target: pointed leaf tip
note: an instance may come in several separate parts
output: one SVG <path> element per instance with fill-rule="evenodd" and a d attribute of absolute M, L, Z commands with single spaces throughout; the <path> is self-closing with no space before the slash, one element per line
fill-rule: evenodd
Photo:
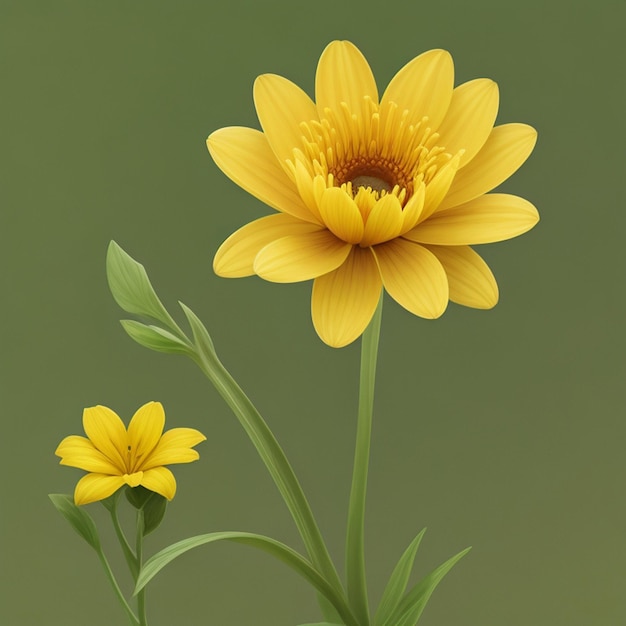
<path fill-rule="evenodd" d="M 70 524 L 79 535 L 96 551 L 100 550 L 100 541 L 97 529 L 90 515 L 82 508 L 75 504 L 72 496 L 65 494 L 49 494 L 50 499 L 57 510 Z"/>

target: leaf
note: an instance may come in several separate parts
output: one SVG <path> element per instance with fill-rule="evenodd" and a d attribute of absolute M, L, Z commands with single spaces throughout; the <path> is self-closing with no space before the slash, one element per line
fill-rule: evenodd
<path fill-rule="evenodd" d="M 148 348 L 159 352 L 177 354 L 191 354 L 191 347 L 186 343 L 169 332 L 156 326 L 143 324 L 134 320 L 121 320 L 122 327 L 132 339 L 141 345 Z"/>
<path fill-rule="evenodd" d="M 167 499 L 161 495 L 154 492 L 146 502 L 143 507 L 144 523 L 143 535 L 146 536 L 155 530 L 160 524 L 165 514 L 167 507 Z"/>
<path fill-rule="evenodd" d="M 471 548 L 467 548 L 454 556 L 438 567 L 416 584 L 404 598 L 393 613 L 391 617 L 385 622 L 385 626 L 414 626 L 418 620 L 428 601 L 432 593 L 439 583 L 448 572 Z"/>
<path fill-rule="evenodd" d="M 326 622 L 319 622 L 317 623 L 310 623 L 298 625 L 301 626 L 345 626 L 342 624 Z"/>
<path fill-rule="evenodd" d="M 374 621 L 375 624 L 384 624 L 397 606 L 401 600 L 406 589 L 418 548 L 427 529 L 423 529 L 410 544 L 399 560 L 391 575 L 378 607 Z"/>
<path fill-rule="evenodd" d="M 143 265 L 137 262 L 120 247 L 115 241 L 111 241 L 107 251 L 106 264 L 107 280 L 113 296 L 118 305 L 126 312 L 149 317 L 159 321 L 181 337 L 185 336 L 164 307 L 153 288 Z"/>
<path fill-rule="evenodd" d="M 192 330 L 196 347 L 200 349 L 201 352 L 215 355 L 215 351 L 213 342 L 205 326 L 193 311 L 183 303 L 179 301 L 179 304 L 186 316 Z"/>
<path fill-rule="evenodd" d="M 153 556 L 143 565 L 136 583 L 135 595 L 170 562 L 191 549 L 213 542 L 224 540 L 250 545 L 268 553 L 289 566 L 309 582 L 312 586 L 326 597 L 336 608 L 342 619 L 354 623 L 354 619 L 345 603 L 343 597 L 315 570 L 310 563 L 294 550 L 284 544 L 268 537 L 251 533 L 228 531 L 224 532 L 216 532 L 197 536 L 180 541 L 165 548 Z"/>
<path fill-rule="evenodd" d="M 57 510 L 83 538 L 95 551 L 100 551 L 100 542 L 98 532 L 94 522 L 90 515 L 83 509 L 75 504 L 72 496 L 65 494 L 49 494 L 50 499 Z"/>

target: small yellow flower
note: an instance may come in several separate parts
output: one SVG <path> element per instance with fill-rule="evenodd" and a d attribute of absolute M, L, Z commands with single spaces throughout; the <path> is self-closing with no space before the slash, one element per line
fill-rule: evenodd
<path fill-rule="evenodd" d="M 316 103 L 294 83 L 274 74 L 261 75 L 254 84 L 254 102 L 263 131 L 234 126 L 215 131 L 206 142 L 216 164 L 236 183 L 280 213 L 259 219 L 239 229 L 222 244 L 213 261 L 216 274 L 226 277 L 258 276 L 273 282 L 294 282 L 313 279 L 312 320 L 321 339 L 338 348 L 353 341 L 364 331 L 375 310 L 383 287 L 396 301 L 411 312 L 425 318 L 436 318 L 443 314 L 449 300 L 475 308 L 492 308 L 498 301 L 498 286 L 488 266 L 470 246 L 509 239 L 531 229 L 540 218 L 534 206 L 524 199 L 509 194 L 485 194 L 509 177 L 526 159 L 536 143 L 536 130 L 524 124 L 507 124 L 494 127 L 499 101 L 497 84 L 488 79 L 474 79 L 453 89 L 454 71 L 451 55 L 443 50 L 430 50 L 412 60 L 396 74 L 380 99 L 371 67 L 351 42 L 334 41 L 325 49 L 318 63 L 315 86 Z"/>
<path fill-rule="evenodd" d="M 80 479 L 75 488 L 74 499 L 78 506 L 107 498 L 125 484 L 134 487 L 140 485 L 171 500 L 176 493 L 176 481 L 171 471 L 163 466 L 178 463 L 186 463 L 199 459 L 198 453 L 191 448 L 207 438 L 199 431 L 189 428 L 176 428 L 163 433 L 165 418 L 163 407 L 160 402 L 149 402 L 137 410 L 131 421 L 127 430 L 119 416 L 109 408 L 102 406 L 86 408 L 83 413 L 83 425 L 87 438 L 80 436 L 67 436 L 59 445 L 54 454 L 61 457 L 60 464 L 78 468 L 91 472 Z"/>

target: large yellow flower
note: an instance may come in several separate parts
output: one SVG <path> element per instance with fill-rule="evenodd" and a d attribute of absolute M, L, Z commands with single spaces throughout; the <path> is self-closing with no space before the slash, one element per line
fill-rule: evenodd
<path fill-rule="evenodd" d="M 294 282 L 314 279 L 312 295 L 312 319 L 319 336 L 330 346 L 341 347 L 353 341 L 364 331 L 375 310 L 383 287 L 396 301 L 411 312 L 425 318 L 436 318 L 443 314 L 449 300 L 475 308 L 492 308 L 498 300 L 497 283 L 485 262 L 470 246 L 509 239 L 531 229 L 539 219 L 536 209 L 524 199 L 504 193 L 484 195 L 510 176 L 526 159 L 536 143 L 536 130 L 521 123 L 494 127 L 499 101 L 497 84 L 488 79 L 476 79 L 453 88 L 453 61 L 448 51 L 430 50 L 412 60 L 396 74 L 380 99 L 372 72 L 361 52 L 350 42 L 334 41 L 325 49 L 318 63 L 315 86 L 316 102 L 289 80 L 273 74 L 261 75 L 254 84 L 254 101 L 263 132 L 243 127 L 227 127 L 212 133 L 207 142 L 210 153 L 223 172 L 244 189 L 280 212 L 244 225 L 224 242 L 215 256 L 214 269 L 219 276 L 240 277 L 254 274 L 273 282 Z"/>
<path fill-rule="evenodd" d="M 198 453 L 191 448 L 207 438 L 199 431 L 189 428 L 176 428 L 163 433 L 165 417 L 162 405 L 157 402 L 150 402 L 139 408 L 133 417 L 127 430 L 119 416 L 107 407 L 98 406 L 85 409 L 83 415 L 83 425 L 87 438 L 80 436 L 67 436 L 59 445 L 55 454 L 61 457 L 60 464 L 79 468 L 91 472 L 80 479 L 76 486 L 74 497 L 76 504 L 81 505 L 107 498 L 125 484 L 134 487 L 140 485 L 171 500 L 176 493 L 176 481 L 171 471 L 165 465 L 190 462 L 199 459 Z"/>

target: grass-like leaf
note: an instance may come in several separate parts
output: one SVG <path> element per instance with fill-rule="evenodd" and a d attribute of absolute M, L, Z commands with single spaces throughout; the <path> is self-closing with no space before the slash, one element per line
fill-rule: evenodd
<path fill-rule="evenodd" d="M 148 325 L 132 320 L 121 320 L 122 327 L 132 339 L 141 345 L 148 348 L 159 352 L 175 354 L 191 354 L 192 350 L 191 346 L 168 331 L 153 325 Z"/>
<path fill-rule="evenodd" d="M 137 262 L 120 247 L 115 241 L 111 241 L 107 250 L 106 265 L 107 279 L 114 298 L 120 307 L 127 312 L 151 318 L 159 321 L 180 337 L 184 337 L 183 333 L 164 307 L 153 288 L 143 265 Z"/>
<path fill-rule="evenodd" d="M 467 548 L 451 558 L 431 572 L 416 584 L 403 599 L 387 621 L 384 624 L 384 626 L 414 626 L 417 622 L 434 590 L 442 579 L 448 572 L 471 548 Z"/>
<path fill-rule="evenodd" d="M 100 541 L 97 529 L 90 515 L 83 509 L 75 504 L 72 496 L 65 494 L 49 494 L 50 499 L 57 510 L 70 524 L 79 535 L 96 551 L 100 552 Z"/>
<path fill-rule="evenodd" d="M 393 571 L 382 597 L 374 620 L 374 624 L 385 624 L 387 620 L 399 604 L 406 589 L 418 548 L 427 529 L 423 529 L 413 540 L 401 557 Z"/>

